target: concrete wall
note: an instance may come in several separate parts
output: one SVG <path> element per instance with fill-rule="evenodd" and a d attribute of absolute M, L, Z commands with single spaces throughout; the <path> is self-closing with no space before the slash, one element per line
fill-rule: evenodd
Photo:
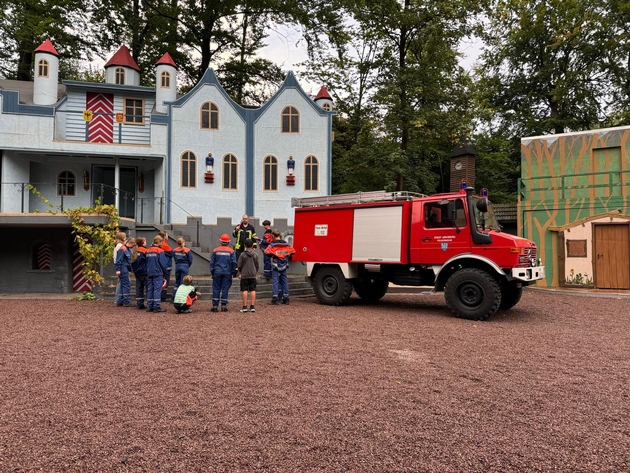
<path fill-rule="evenodd" d="M 63 293 L 72 292 L 72 236 L 69 228 L 47 228 L 45 234 L 32 228 L 11 228 L 3 227 L 0 232 L 0 292 L 40 292 Z M 52 252 L 51 270 L 33 270 L 33 248 L 36 243 L 45 239 L 50 242 Z"/>

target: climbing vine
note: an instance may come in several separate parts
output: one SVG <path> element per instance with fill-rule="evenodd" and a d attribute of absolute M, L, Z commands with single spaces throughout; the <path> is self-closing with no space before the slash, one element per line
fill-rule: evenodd
<path fill-rule="evenodd" d="M 28 184 L 28 189 L 50 208 L 49 213 L 63 213 L 69 218 L 72 228 L 72 232 L 80 253 L 83 257 L 82 272 L 88 279 L 97 284 L 102 284 L 104 280 L 99 271 L 102 255 L 112 254 L 115 244 L 115 236 L 118 231 L 119 219 L 118 211 L 114 205 L 104 204 L 98 199 L 92 207 L 79 207 L 63 210 L 54 206 L 32 185 Z M 85 223 L 85 216 L 107 216 L 105 224 Z"/>
<path fill-rule="evenodd" d="M 75 241 L 78 245 L 80 254 L 84 257 L 82 272 L 92 282 L 100 284 L 105 281 L 99 271 L 102 255 L 112 254 L 115 244 L 115 236 L 118 231 L 119 217 L 116 206 L 103 204 L 99 200 L 91 207 L 79 207 L 62 211 L 70 220 L 75 237 Z M 85 223 L 85 215 L 96 215 L 108 217 L 105 224 Z"/>

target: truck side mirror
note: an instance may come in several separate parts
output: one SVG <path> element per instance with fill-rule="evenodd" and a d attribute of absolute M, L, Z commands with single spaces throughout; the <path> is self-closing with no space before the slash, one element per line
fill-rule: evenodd
<path fill-rule="evenodd" d="M 488 210 L 488 205 L 487 198 L 484 197 L 479 199 L 476 204 L 477 209 L 482 213 L 486 213 Z"/>
<path fill-rule="evenodd" d="M 454 223 L 457 219 L 457 211 L 456 204 L 454 200 L 452 200 L 448 202 L 447 213 L 448 211 L 448 219 Z"/>

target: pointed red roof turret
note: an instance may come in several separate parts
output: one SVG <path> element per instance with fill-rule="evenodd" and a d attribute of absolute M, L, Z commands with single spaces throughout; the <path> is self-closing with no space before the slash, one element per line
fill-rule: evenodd
<path fill-rule="evenodd" d="M 332 100 L 327 90 L 323 85 L 320 90 L 314 99 L 316 101 L 321 99 L 325 99 Z"/>
<path fill-rule="evenodd" d="M 49 39 L 46 39 L 36 50 L 35 48 L 35 52 L 44 52 L 52 54 L 56 56 L 60 56 L 52 43 Z"/>
<path fill-rule="evenodd" d="M 116 53 L 112 57 L 104 66 L 105 68 L 113 66 L 120 66 L 129 67 L 136 70 L 136 71 L 140 72 L 140 69 L 135 61 L 132 57 L 129 50 L 126 45 L 122 45 Z"/>
<path fill-rule="evenodd" d="M 167 51 L 155 64 L 156 66 L 162 64 L 171 66 L 176 68 L 177 67 L 174 61 L 171 56 Z"/>

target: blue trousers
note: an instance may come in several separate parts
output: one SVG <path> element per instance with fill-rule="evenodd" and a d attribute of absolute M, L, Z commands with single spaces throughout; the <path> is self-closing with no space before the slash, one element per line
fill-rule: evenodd
<path fill-rule="evenodd" d="M 177 291 L 178 287 L 182 284 L 184 276 L 189 275 L 189 266 L 186 264 L 182 264 L 180 265 L 176 265 L 175 272 L 175 280 L 173 292 L 173 299 Z"/>
<path fill-rule="evenodd" d="M 266 278 L 272 278 L 272 274 L 271 255 L 265 254 L 263 254 L 263 276 Z"/>
<path fill-rule="evenodd" d="M 279 299 L 288 300 L 289 296 L 289 290 L 287 274 L 286 270 L 284 271 L 279 271 L 273 268 L 272 273 L 272 300 L 277 300 Z"/>
<path fill-rule="evenodd" d="M 219 300 L 222 305 L 228 305 L 228 296 L 229 290 L 232 284 L 232 274 L 215 274 L 213 278 L 213 288 L 212 305 L 215 307 L 219 305 Z"/>
<path fill-rule="evenodd" d="M 148 293 L 147 286 L 147 274 L 136 274 L 135 290 L 136 298 L 136 306 L 139 308 L 143 308 L 145 305 L 145 294 Z"/>
<path fill-rule="evenodd" d="M 147 279 L 147 308 L 151 310 L 160 309 L 161 307 L 161 294 L 163 282 L 163 276 L 149 276 Z"/>
<path fill-rule="evenodd" d="M 130 284 L 129 273 L 127 269 L 121 269 L 119 277 L 120 287 L 119 291 L 116 296 L 116 304 L 119 305 L 125 304 L 129 304 L 131 300 L 131 294 L 130 292 L 131 288 Z"/>

